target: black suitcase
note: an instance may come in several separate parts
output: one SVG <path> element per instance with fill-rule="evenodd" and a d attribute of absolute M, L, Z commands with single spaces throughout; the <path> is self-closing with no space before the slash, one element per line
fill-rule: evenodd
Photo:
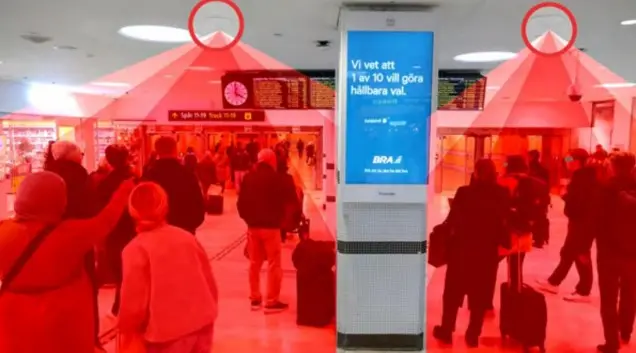
<path fill-rule="evenodd" d="M 537 347 L 541 352 L 545 352 L 545 344 L 547 324 L 547 307 L 545 296 L 533 288 L 523 284 L 523 280 L 520 272 L 519 279 L 520 283 L 511 283 L 509 269 L 509 280 L 501 284 L 500 291 L 500 330 L 502 339 L 511 338 L 523 345 L 524 351 L 528 351 L 533 348 Z"/>
<path fill-rule="evenodd" d="M 335 250 L 332 243 L 315 241 L 308 239 L 303 239 L 297 246 L 292 255 L 292 259 L 297 271 L 297 324 L 303 326 L 324 327 L 333 323 L 336 311 L 336 300 L 335 275 L 333 268 L 335 261 Z"/>
<path fill-rule="evenodd" d="M 219 215 L 223 214 L 224 206 L 224 199 L 222 195 L 208 195 L 206 203 L 206 211 L 208 214 L 215 215 Z"/>

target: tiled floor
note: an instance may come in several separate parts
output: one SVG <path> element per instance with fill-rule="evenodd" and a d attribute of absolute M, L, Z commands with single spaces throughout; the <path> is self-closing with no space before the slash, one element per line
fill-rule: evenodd
<path fill-rule="evenodd" d="M 295 282 L 294 271 L 290 260 L 293 243 L 287 244 L 284 251 L 284 275 L 283 298 L 291 304 L 291 309 L 284 313 L 266 316 L 259 312 L 250 312 L 248 304 L 247 264 L 243 256 L 243 243 L 241 239 L 245 229 L 235 210 L 235 197 L 231 193 L 226 196 L 226 213 L 222 216 L 208 216 L 204 225 L 197 234 L 209 255 L 220 289 L 220 315 L 216 325 L 213 353 L 255 352 L 272 353 L 330 353 L 335 351 L 335 340 L 334 329 L 315 329 L 298 327 L 295 323 Z M 569 353 L 594 352 L 594 346 L 602 341 L 599 313 L 598 293 L 594 290 L 592 303 L 586 304 L 567 303 L 555 295 L 548 295 L 549 318 L 547 352 Z M 499 338 L 498 319 L 494 317 L 487 319 L 480 349 L 468 350 L 463 343 L 463 329 L 466 325 L 467 313 L 461 311 L 455 347 L 441 347 L 431 336 L 430 331 L 439 320 L 441 313 L 441 296 L 443 288 L 444 269 L 433 271 L 429 267 L 427 301 L 427 352 L 519 352 L 519 347 L 503 347 Z M 563 205 L 556 199 L 552 213 L 552 242 L 549 248 L 529 253 L 525 266 L 526 282 L 532 284 L 536 279 L 546 277 L 556 264 L 560 247 L 564 238 L 566 220 L 560 215 Z M 319 209 L 315 207 L 309 213 L 312 219 L 312 235 L 318 234 L 326 239 L 330 236 L 324 227 L 319 226 L 322 222 Z M 441 217 L 447 209 L 445 198 L 439 198 L 434 204 L 437 209 L 435 218 Z M 562 291 L 566 293 L 573 288 L 576 282 L 575 269 L 562 286 Z M 107 307 L 112 299 L 112 290 L 105 290 L 102 294 L 103 307 Z M 499 280 L 504 282 L 506 275 L 505 266 L 500 267 Z M 636 346 L 624 347 L 625 352 L 636 352 Z M 107 346 L 110 352 L 114 352 L 113 343 Z"/>

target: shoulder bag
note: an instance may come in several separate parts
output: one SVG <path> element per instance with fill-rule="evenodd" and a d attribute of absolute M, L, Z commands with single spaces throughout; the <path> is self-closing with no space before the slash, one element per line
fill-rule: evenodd
<path fill-rule="evenodd" d="M 40 246 L 48 235 L 54 230 L 55 226 L 46 226 L 28 243 L 26 247 L 10 269 L 9 269 L 0 282 L 0 296 L 6 291 L 15 278 L 22 270 L 25 265 Z"/>

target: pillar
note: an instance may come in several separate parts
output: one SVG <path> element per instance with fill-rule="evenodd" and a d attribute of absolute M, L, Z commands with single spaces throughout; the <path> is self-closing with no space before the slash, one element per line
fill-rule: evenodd
<path fill-rule="evenodd" d="M 337 151 L 336 147 L 337 143 L 336 138 L 335 111 L 330 111 L 322 113 L 329 116 L 325 116 L 322 130 L 323 146 L 323 171 L 322 180 L 323 186 L 322 188 L 324 197 L 323 200 L 323 208 L 325 211 L 327 223 L 331 235 L 336 235 L 336 163 Z"/>
<path fill-rule="evenodd" d="M 424 347 L 425 316 L 426 240 L 431 114 L 436 105 L 437 73 L 434 56 L 434 15 L 417 6 L 379 5 L 370 6 L 343 7 L 339 20 L 341 35 L 340 61 L 337 76 L 337 134 L 338 168 L 336 172 L 337 186 L 337 348 L 342 352 L 357 350 L 372 351 L 422 351 Z"/>

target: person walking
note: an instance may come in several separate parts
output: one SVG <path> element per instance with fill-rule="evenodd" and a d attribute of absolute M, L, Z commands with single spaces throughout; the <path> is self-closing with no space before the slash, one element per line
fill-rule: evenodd
<path fill-rule="evenodd" d="M 568 228 L 564 244 L 560 252 L 561 260 L 551 275 L 547 280 L 538 280 L 538 289 L 551 293 L 558 294 L 559 286 L 563 281 L 574 264 L 579 274 L 579 281 L 574 292 L 563 298 L 568 301 L 581 302 L 587 302 L 593 285 L 593 274 L 591 250 L 595 235 L 595 220 L 599 212 L 598 207 L 600 199 L 600 185 L 595 168 L 587 165 L 588 153 L 581 148 L 571 151 L 568 166 L 572 172 L 571 180 L 563 197 L 565 204 L 565 214 L 568 219 Z"/>
<path fill-rule="evenodd" d="M 251 163 L 249 154 L 243 147 L 240 142 L 236 144 L 236 148 L 232 157 L 232 169 L 235 175 L 234 180 L 235 187 L 237 194 L 240 193 L 240 187 L 245 175 L 249 171 Z"/>

